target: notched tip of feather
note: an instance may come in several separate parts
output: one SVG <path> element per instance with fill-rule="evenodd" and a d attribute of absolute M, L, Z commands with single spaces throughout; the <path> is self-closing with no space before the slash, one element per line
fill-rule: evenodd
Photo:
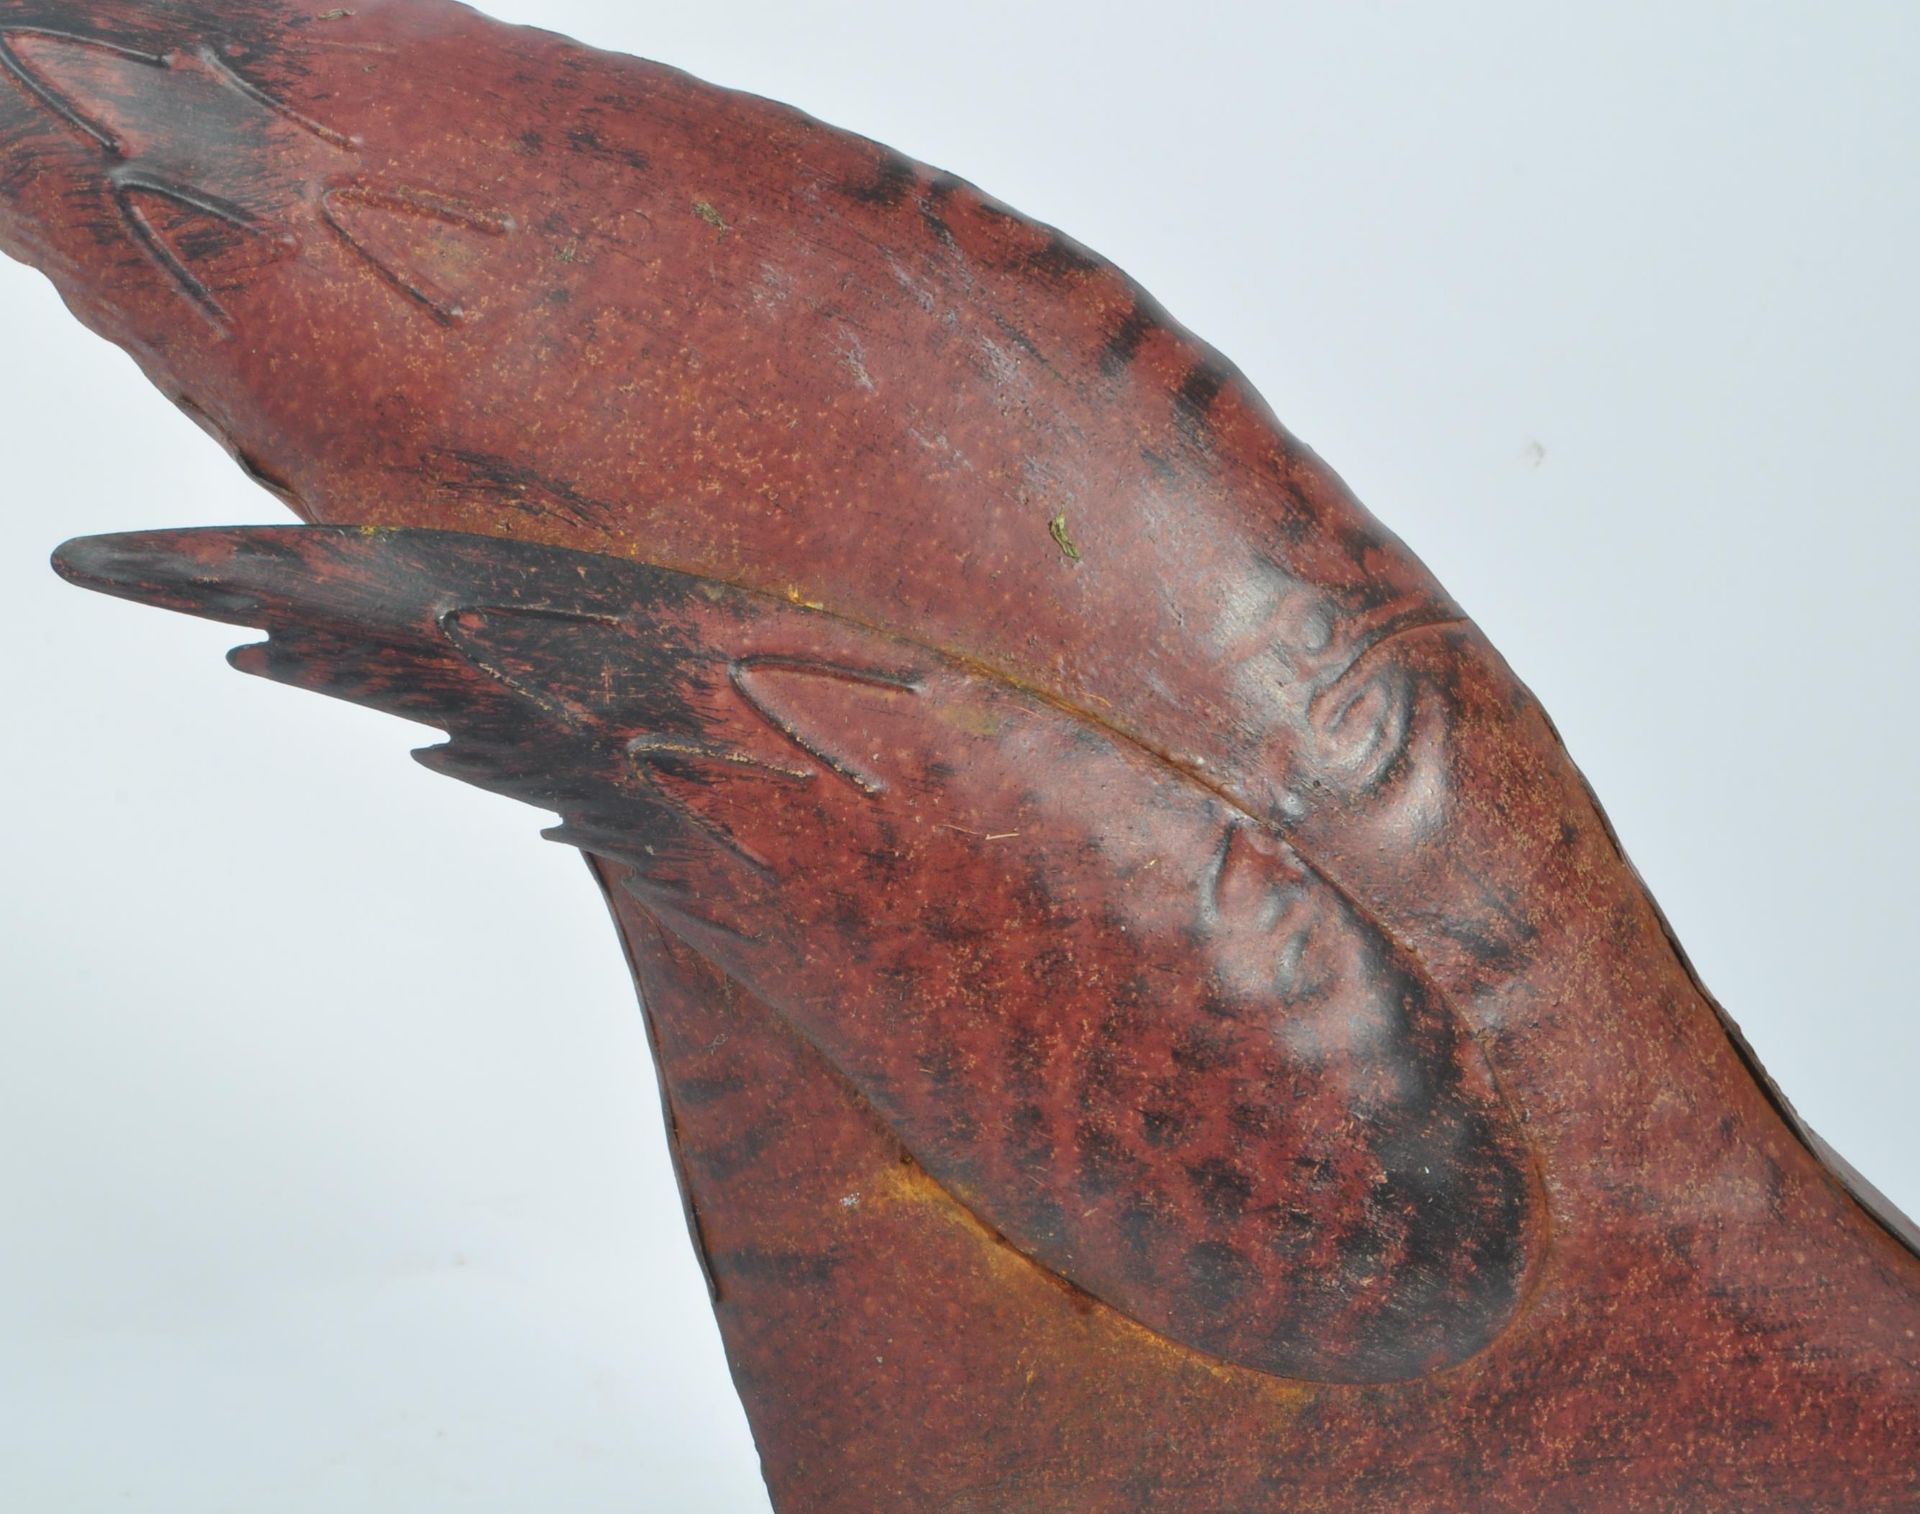
<path fill-rule="evenodd" d="M 464 749 L 450 739 L 439 743 L 413 749 L 410 754 L 413 760 L 430 771 L 464 781 L 471 776 L 485 771 L 486 763 L 471 752 Z"/>
<path fill-rule="evenodd" d="M 237 671 L 255 676 L 272 677 L 272 647 L 270 639 L 235 646 L 225 655 L 229 666 Z"/>

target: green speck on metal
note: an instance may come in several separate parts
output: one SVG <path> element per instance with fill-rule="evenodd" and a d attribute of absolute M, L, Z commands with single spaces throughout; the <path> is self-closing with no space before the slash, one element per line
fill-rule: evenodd
<path fill-rule="evenodd" d="M 714 205 L 710 201 L 700 200 L 693 203 L 693 208 L 696 214 L 719 232 L 724 233 L 730 229 L 728 224 Z"/>
<path fill-rule="evenodd" d="M 1068 534 L 1066 514 L 1055 515 L 1048 523 L 1049 534 L 1065 557 L 1074 562 L 1080 561 L 1083 555 Z"/>

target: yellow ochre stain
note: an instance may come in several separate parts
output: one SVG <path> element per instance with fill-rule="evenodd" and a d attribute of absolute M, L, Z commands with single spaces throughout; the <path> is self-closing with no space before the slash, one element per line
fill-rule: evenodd
<path fill-rule="evenodd" d="M 1005 727 L 1005 720 L 993 711 L 970 705 L 950 705 L 939 708 L 938 713 L 942 721 L 970 734 L 989 738 L 998 736 Z"/>
<path fill-rule="evenodd" d="M 896 1204 L 920 1210 L 932 1220 L 965 1231 L 988 1266 L 997 1273 L 1031 1284 L 1044 1281 L 1089 1301 L 1102 1325 L 1133 1345 L 1167 1357 L 1184 1370 L 1197 1370 L 1243 1391 L 1258 1393 L 1270 1403 L 1296 1405 L 1313 1397 L 1317 1389 L 1312 1384 L 1239 1367 L 1183 1345 L 1081 1290 L 1030 1258 L 985 1225 L 916 1162 L 907 1159 L 880 1166 L 860 1188 L 860 1209 Z"/>

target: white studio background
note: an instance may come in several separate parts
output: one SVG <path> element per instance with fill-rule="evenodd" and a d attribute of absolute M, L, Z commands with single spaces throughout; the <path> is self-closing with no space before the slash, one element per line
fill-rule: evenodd
<path fill-rule="evenodd" d="M 1096 5 L 503 0 L 494 9 L 782 99 L 956 171 L 1112 256 L 1244 368 L 1280 412 L 1435 569 L 1547 704 L 1702 972 L 1810 1122 L 1907 1210 L 1920 1210 L 1911 1092 L 1920 1071 L 1912 979 L 1917 878 L 1914 414 L 1919 411 L 1920 13 L 1902 3 Z M 0 1507 L 67 1514 L 749 1511 L 766 1503 L 678 1208 L 644 1041 L 613 934 L 579 859 L 536 838 L 539 816 L 428 774 L 406 759 L 416 728 L 229 673 L 230 631 L 72 591 L 44 566 L 49 548 L 76 532 L 285 518 L 121 356 L 71 322 L 37 274 L 0 265 L 0 635 L 5 638 L 0 987 Z"/>

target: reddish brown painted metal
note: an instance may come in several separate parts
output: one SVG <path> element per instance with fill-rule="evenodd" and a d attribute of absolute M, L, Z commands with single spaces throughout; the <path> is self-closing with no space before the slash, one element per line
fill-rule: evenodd
<path fill-rule="evenodd" d="M 1405 1379 L 1459 1363 L 1510 1323 L 1542 1247 L 1542 1206 L 1527 1145 L 1465 1027 L 1413 962 L 1278 836 L 1108 729 L 969 667 L 814 609 L 617 559 L 440 532 L 299 529 L 87 539 L 62 551 L 61 569 L 82 583 L 275 631 L 241 666 L 444 727 L 455 741 L 424 754 L 431 766 L 562 813 L 561 838 L 629 869 L 625 887 L 704 958 L 756 994 L 837 1066 L 930 1174 L 1024 1255 L 1174 1341 L 1265 1372 L 1330 1381 Z"/>
<path fill-rule="evenodd" d="M 307 519 L 437 531 L 179 535 L 75 546 L 67 570 L 116 590 L 275 630 L 248 666 L 449 725 L 448 771 L 559 810 L 597 863 L 646 999 L 693 1227 L 777 1503 L 793 1509 L 1913 1508 L 1920 1505 L 1920 1259 L 1812 1151 L 1692 977 L 1537 705 L 1428 575 L 1268 413 L 1232 370 L 1104 262 L 953 181 L 782 109 L 426 0 L 353 7 L 0 1 L 0 244 L 47 269 L 71 301 Z"/>

